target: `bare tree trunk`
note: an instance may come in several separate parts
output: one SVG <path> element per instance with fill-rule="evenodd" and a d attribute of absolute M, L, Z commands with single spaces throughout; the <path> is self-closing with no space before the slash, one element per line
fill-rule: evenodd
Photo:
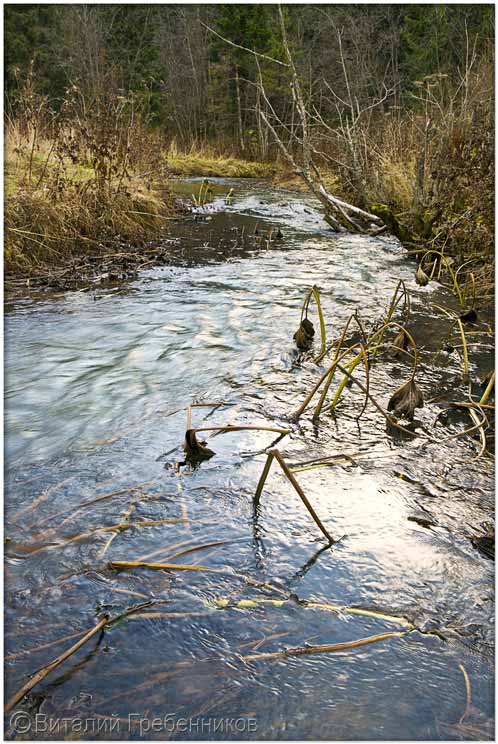
<path fill-rule="evenodd" d="M 239 65 L 235 64 L 235 78 L 236 86 L 237 108 L 238 119 L 239 139 L 241 150 L 243 153 L 245 149 L 242 116 L 241 98 L 240 91 L 240 80 L 239 75 L 238 66 Z"/>
<path fill-rule="evenodd" d="M 309 118 L 301 85 L 290 49 L 285 26 L 285 21 L 281 6 L 278 6 L 282 41 L 286 62 L 272 58 L 241 46 L 223 37 L 205 24 L 206 28 L 231 46 L 253 54 L 259 73 L 259 88 L 266 110 L 260 105 L 259 114 L 267 130 L 271 132 L 276 143 L 295 173 L 301 177 L 315 196 L 325 207 L 327 223 L 338 232 L 346 230 L 342 223 L 359 232 L 371 232 L 372 225 L 383 225 L 382 220 L 378 217 L 336 198 L 328 192 L 312 159 L 313 148 L 309 128 Z M 298 166 L 288 145 L 287 147 L 270 119 L 275 120 L 282 129 L 288 132 L 288 127 L 284 125 L 275 112 L 266 94 L 259 62 L 262 58 L 278 64 L 289 70 L 291 74 L 291 81 L 290 85 L 293 103 L 299 120 L 302 135 L 300 139 L 303 156 L 303 164 Z M 361 225 L 358 220 L 367 224 Z"/>
<path fill-rule="evenodd" d="M 261 90 L 259 86 L 256 89 L 256 101 L 255 108 L 258 131 L 258 137 L 260 149 L 260 153 L 263 160 L 266 160 L 268 153 L 268 129 L 262 126 L 263 121 L 261 105 Z"/>
<path fill-rule="evenodd" d="M 293 98 L 301 124 L 302 131 L 303 167 L 296 169 L 295 162 L 294 167 L 312 191 L 326 208 L 327 212 L 327 222 L 337 230 L 342 229 L 341 221 L 345 220 L 350 226 L 359 231 L 363 232 L 367 231 L 347 213 L 352 212 L 359 218 L 378 225 L 382 224 L 379 218 L 332 196 L 325 187 L 318 171 L 312 160 L 312 150 L 310 139 L 308 116 L 303 93 L 288 42 L 282 8 L 279 4 L 279 14 L 283 46 L 292 77 L 291 88 Z M 294 162 L 290 153 L 286 149 L 279 137 L 279 145 L 290 162 Z M 313 169 L 318 178 L 318 184 L 311 174 L 311 169 Z M 330 214 L 335 211 L 335 215 Z"/>

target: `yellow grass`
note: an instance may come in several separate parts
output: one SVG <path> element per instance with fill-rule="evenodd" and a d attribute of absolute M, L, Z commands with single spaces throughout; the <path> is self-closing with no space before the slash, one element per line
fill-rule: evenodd
<path fill-rule="evenodd" d="M 5 141 L 4 177 L 5 221 L 4 259 L 7 274 L 34 274 L 51 266 L 64 265 L 70 257 L 103 250 L 105 245 L 113 246 L 119 241 L 134 243 L 150 240 L 165 231 L 169 217 L 174 213 L 173 200 L 165 189 L 160 193 L 157 189 L 147 188 L 140 177 L 132 177 L 120 183 L 116 178 L 102 189 L 98 188 L 93 169 L 85 163 L 63 162 L 64 178 L 59 189 L 55 186 L 60 165 L 55 158 L 48 142 L 41 139 L 33 150 L 30 135 L 21 137 L 14 127 L 9 127 Z"/>
<path fill-rule="evenodd" d="M 208 147 L 198 148 L 194 147 L 187 152 L 178 151 L 174 141 L 164 155 L 168 168 L 173 175 L 180 176 L 230 177 L 235 178 L 262 178 L 271 177 L 275 172 L 276 168 L 274 164 L 244 160 L 227 154 L 220 154 Z"/>
<path fill-rule="evenodd" d="M 396 204 L 398 211 L 408 211 L 413 206 L 416 177 L 415 169 L 416 165 L 415 158 L 411 157 L 403 160 L 389 154 L 379 156 L 373 168 L 367 188 L 367 201 L 389 204 Z"/>

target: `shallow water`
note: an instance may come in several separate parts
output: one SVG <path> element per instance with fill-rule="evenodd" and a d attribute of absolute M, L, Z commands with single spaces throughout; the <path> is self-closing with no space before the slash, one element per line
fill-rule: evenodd
<path fill-rule="evenodd" d="M 91 627 L 101 611 L 113 615 L 150 598 L 156 603 L 117 623 L 54 671 L 16 707 L 29 713 L 30 738 L 156 739 L 490 739 L 493 735 L 493 563 L 474 549 L 469 537 L 479 533 L 493 508 L 493 468 L 489 459 L 474 461 L 480 442 L 471 436 L 447 439 L 472 424 L 465 415 L 453 413 L 434 424 L 443 403 L 435 401 L 416 411 L 417 438 L 387 432 L 385 421 L 371 404 L 358 422 L 363 396 L 348 386 L 334 417 L 326 412 L 315 427 L 308 409 L 297 424 L 291 417 L 324 368 L 292 347 L 305 290 L 314 283 L 319 285 L 329 339 L 338 338 L 348 316 L 357 309 L 369 329 L 384 315 L 399 278 L 407 282 L 413 309 L 408 325 L 421 349 L 418 381 L 427 401 L 447 391 L 447 400 L 467 399 L 456 351 L 434 355 L 448 337 L 450 323 L 434 305 L 457 309 L 452 297 L 435 284 L 421 289 L 414 282 L 414 266 L 397 243 L 386 237 L 336 236 L 325 227 L 313 199 L 251 183 L 218 181 L 212 204 L 171 227 L 171 265 L 152 269 L 122 289 L 26 297 L 12 302 L 6 317 L 6 695 L 77 640 L 38 648 Z M 257 425 L 292 429 L 277 445 L 290 464 L 347 452 L 354 461 L 299 473 L 296 477 L 336 542 L 330 549 L 290 485 L 273 465 L 257 511 L 252 500 L 274 433 L 259 431 L 204 435 L 217 455 L 195 467 L 180 466 L 187 407 L 192 401 L 224 401 L 227 407 L 193 409 L 194 426 Z M 331 653 L 244 662 L 241 656 L 312 644 L 336 644 L 403 628 L 407 617 L 417 629 L 372 644 Z M 410 365 L 381 353 L 371 372 L 371 394 L 383 405 L 410 373 Z M 139 569 L 110 570 L 108 561 L 163 560 L 196 544 L 221 543 L 171 560 L 219 569 L 222 573 L 167 572 Z M 475 379 L 494 366 L 481 323 L 472 328 L 471 371 Z M 93 533 L 96 529 L 128 522 L 184 519 L 180 522 Z M 375 610 L 366 615 L 309 607 L 302 600 Z M 284 239 L 268 243 L 253 236 L 256 224 L 261 235 L 280 226 Z M 221 195 L 234 185 L 234 204 L 225 206 Z M 22 728 L 7 724 L 7 737 L 22 738 Z M 467 710 L 464 668 L 471 686 L 472 704 Z M 118 491 L 113 497 L 76 509 L 89 500 Z M 258 600 L 247 608 L 234 606 L 246 599 Z M 375 611 L 401 617 L 399 621 L 379 617 Z M 286 599 L 280 606 L 259 600 Z M 181 189 L 198 191 L 195 180 Z"/>

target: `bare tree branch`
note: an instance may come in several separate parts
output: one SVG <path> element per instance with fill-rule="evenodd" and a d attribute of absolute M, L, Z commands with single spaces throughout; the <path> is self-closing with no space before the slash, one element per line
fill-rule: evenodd
<path fill-rule="evenodd" d="M 257 57 L 267 60 L 285 67 L 289 67 L 289 65 L 277 59 L 248 48 L 238 44 L 224 37 L 201 20 L 198 22 L 209 31 L 219 38 L 219 39 L 233 47 L 237 48 L 241 50 L 249 53 Z"/>

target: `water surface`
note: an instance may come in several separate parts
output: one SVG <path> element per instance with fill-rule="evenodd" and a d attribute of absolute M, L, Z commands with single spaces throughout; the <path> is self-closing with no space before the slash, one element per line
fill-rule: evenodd
<path fill-rule="evenodd" d="M 452 413 L 435 422 L 443 403 L 435 400 L 416 412 L 417 438 L 386 431 L 386 422 L 370 403 L 361 419 L 362 393 L 348 386 L 335 415 L 326 412 L 315 426 L 308 411 L 297 424 L 291 417 L 325 367 L 295 350 L 292 340 L 306 288 L 319 285 L 329 339 L 338 337 L 348 316 L 357 309 L 369 329 L 384 315 L 399 278 L 404 280 L 412 296 L 412 314 L 407 324 L 420 348 L 419 383 L 427 400 L 446 394 L 446 401 L 467 399 L 456 350 L 436 354 L 447 338 L 451 325 L 434 305 L 457 309 L 453 298 L 436 284 L 421 289 L 414 282 L 414 266 L 398 243 L 387 237 L 337 236 L 328 230 L 313 199 L 251 183 L 219 181 L 212 205 L 171 227 L 170 265 L 148 271 L 116 292 L 104 289 L 16 299 L 6 315 L 6 686 L 8 695 L 76 640 L 40 647 L 92 627 L 100 612 L 116 613 L 151 598 L 155 604 L 111 627 L 36 686 L 18 708 L 51 719 L 102 721 L 101 730 L 63 730 L 73 738 L 241 739 L 490 739 L 493 734 L 493 564 L 477 551 L 470 540 L 491 517 L 494 475 L 490 459 L 475 460 L 480 441 L 470 436 L 448 439 L 471 424 L 464 413 Z M 253 431 L 204 436 L 217 455 L 195 467 L 180 466 L 187 407 L 192 401 L 225 402 L 227 406 L 194 410 L 194 426 L 234 424 L 289 427 L 292 432 L 277 445 L 290 464 L 346 452 L 355 460 L 297 474 L 306 495 L 337 542 L 329 548 L 296 494 L 274 465 L 257 511 L 252 500 L 274 433 Z M 335 653 L 244 662 L 241 656 L 312 644 L 341 643 L 405 627 L 380 617 L 308 607 L 301 600 L 371 609 L 410 620 L 419 630 L 368 645 Z M 203 543 L 222 543 L 171 560 L 223 570 L 219 573 L 165 572 L 142 569 L 110 570 L 108 561 L 157 560 Z M 410 364 L 381 354 L 371 373 L 371 394 L 385 407 L 394 390 L 409 376 Z M 471 373 L 475 379 L 494 365 L 482 322 L 472 329 Z M 119 523 L 166 520 L 183 522 L 93 532 Z M 60 730 L 32 732 L 31 738 L 62 738 Z M 270 229 L 281 229 L 283 240 L 269 243 L 264 237 Z M 228 207 L 221 197 L 233 184 L 236 198 Z M 465 673 L 471 684 L 472 704 L 466 711 Z M 86 501 L 116 492 L 114 496 L 77 509 Z M 163 722 L 152 731 L 146 724 L 158 716 Z M 263 601 L 290 597 L 280 606 Z M 9 739 L 22 735 L 7 726 Z M 198 192 L 198 181 L 182 188 Z"/>

